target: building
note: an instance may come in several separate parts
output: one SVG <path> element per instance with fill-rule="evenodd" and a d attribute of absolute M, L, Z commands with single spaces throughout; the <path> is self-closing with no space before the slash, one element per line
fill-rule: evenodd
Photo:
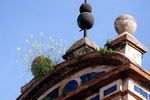
<path fill-rule="evenodd" d="M 84 32 L 84 37 L 76 42 L 71 46 L 63 57 L 65 61 L 55 67 L 55 69 L 46 74 L 42 77 L 35 79 L 31 80 L 27 85 L 22 88 L 22 94 L 16 100 L 150 100 L 150 73 L 144 70 L 141 64 L 143 55 L 147 50 L 133 35 L 136 29 L 136 24 L 135 20 L 132 16 L 128 15 L 122 15 L 117 18 L 114 25 L 116 30 L 118 34 L 112 41 L 108 41 L 103 49 L 99 49 L 99 47 L 93 42 L 88 39 L 87 34 L 87 30 L 91 28 L 94 24 L 94 20 L 91 14 L 91 6 L 85 1 L 85 3 L 81 5 L 80 12 L 81 13 L 78 18 L 78 22 L 79 26 Z"/>

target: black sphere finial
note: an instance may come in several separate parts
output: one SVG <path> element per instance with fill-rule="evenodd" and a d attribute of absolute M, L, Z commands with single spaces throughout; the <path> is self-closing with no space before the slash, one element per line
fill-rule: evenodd
<path fill-rule="evenodd" d="M 84 37 L 87 37 L 87 30 L 88 30 L 93 27 L 94 23 L 94 18 L 91 13 L 92 12 L 92 8 L 90 4 L 87 3 L 87 0 L 83 1 L 85 2 L 80 6 L 80 15 L 78 17 L 77 21 L 79 28 L 80 26 L 81 31 L 84 30 Z"/>
<path fill-rule="evenodd" d="M 88 12 L 91 13 L 92 12 L 92 8 L 90 4 L 86 3 L 83 3 L 80 7 L 80 13 L 84 12 Z"/>
<path fill-rule="evenodd" d="M 80 30 L 88 29 L 92 28 L 92 27 L 94 23 L 94 19 L 91 13 L 88 12 L 84 12 L 79 15 L 77 20 L 78 24 L 78 26 L 82 29 Z"/>

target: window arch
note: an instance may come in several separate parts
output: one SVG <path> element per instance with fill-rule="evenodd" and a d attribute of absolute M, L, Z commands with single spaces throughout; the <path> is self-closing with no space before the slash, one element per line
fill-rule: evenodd
<path fill-rule="evenodd" d="M 78 82 L 76 80 L 72 80 L 68 82 L 65 86 L 63 90 L 64 93 L 70 92 L 76 90 L 76 89 L 78 86 Z"/>
<path fill-rule="evenodd" d="M 85 74 L 80 77 L 82 85 L 83 84 L 85 84 L 89 81 L 97 77 L 104 76 L 106 72 L 104 71 L 100 71 L 102 72 L 93 72 Z"/>
<path fill-rule="evenodd" d="M 58 97 L 59 93 L 58 90 L 59 92 L 59 87 L 50 92 L 47 96 L 42 99 L 43 100 L 52 100 Z"/>

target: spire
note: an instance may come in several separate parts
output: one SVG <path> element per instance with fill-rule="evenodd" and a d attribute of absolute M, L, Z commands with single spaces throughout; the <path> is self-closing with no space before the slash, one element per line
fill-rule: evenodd
<path fill-rule="evenodd" d="M 63 57 L 66 60 L 68 60 L 76 57 L 74 56 L 79 53 L 87 53 L 93 51 L 98 51 L 99 49 L 99 48 L 94 42 L 90 41 L 87 37 L 87 30 L 88 30 L 93 27 L 94 23 L 94 19 L 91 13 L 92 12 L 92 8 L 90 4 L 87 3 L 87 0 L 84 0 L 84 2 L 80 7 L 79 12 L 80 10 L 80 14 L 77 19 L 77 23 L 79 27 L 83 32 L 84 36 L 83 34 L 84 37 L 81 39 L 75 42 L 67 51 Z"/>
<path fill-rule="evenodd" d="M 83 31 L 84 37 L 87 37 L 87 30 L 88 30 L 93 27 L 94 23 L 94 19 L 91 13 L 92 12 L 92 8 L 90 4 L 87 3 L 87 0 L 83 1 L 85 2 L 80 6 L 80 15 L 78 17 L 77 21 L 78 25 L 82 32 L 83 29 L 84 33 Z"/>

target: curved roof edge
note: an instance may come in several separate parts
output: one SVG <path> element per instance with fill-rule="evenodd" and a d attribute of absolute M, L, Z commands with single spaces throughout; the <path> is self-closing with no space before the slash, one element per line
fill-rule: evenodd
<path fill-rule="evenodd" d="M 32 93 L 36 94 L 35 93 L 35 91 L 37 91 L 39 92 L 38 95 L 44 91 L 45 91 L 51 87 L 55 84 L 56 84 L 60 81 L 66 78 L 72 74 L 77 72 L 78 71 L 83 69 L 91 65 L 112 65 L 119 66 L 123 65 L 130 64 L 130 60 L 122 54 L 118 52 L 117 52 L 115 56 L 107 55 L 106 56 L 102 55 L 97 51 L 92 51 L 94 52 L 90 52 L 85 55 L 80 59 L 72 59 L 65 61 L 60 64 L 56 65 L 56 68 L 45 75 L 44 76 L 37 79 L 34 79 L 30 81 L 27 85 L 25 90 L 17 99 L 17 100 L 21 100 L 30 96 L 31 94 L 33 97 Z M 46 86 L 48 88 L 42 89 L 42 88 Z M 64 73 L 65 71 L 65 75 Z M 70 69 L 72 70 L 69 70 Z M 41 88 L 38 88 L 39 87 Z"/>

